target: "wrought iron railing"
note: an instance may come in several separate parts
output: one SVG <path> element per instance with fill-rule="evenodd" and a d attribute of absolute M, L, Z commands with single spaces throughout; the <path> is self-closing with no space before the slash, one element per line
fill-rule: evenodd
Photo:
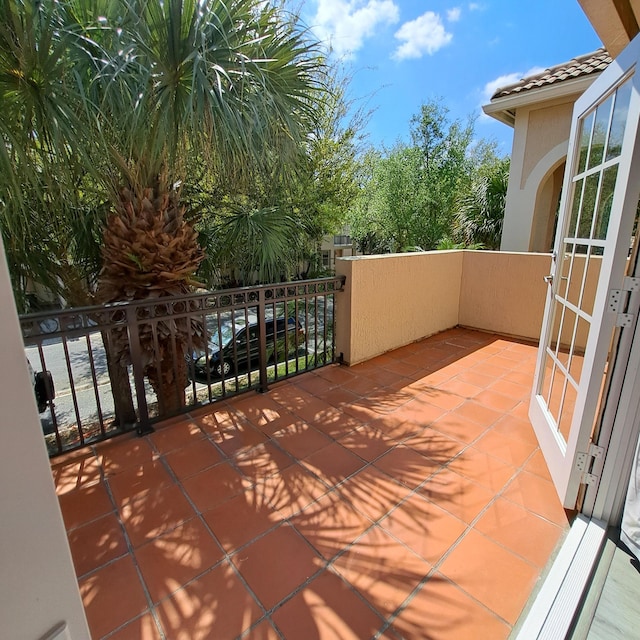
<path fill-rule="evenodd" d="M 180 297 L 73 309 L 25 315 L 20 318 L 27 358 L 34 374 L 34 385 L 49 455 L 57 455 L 135 428 L 140 435 L 152 430 L 152 423 L 248 390 L 267 391 L 271 383 L 336 361 L 334 309 L 335 294 L 343 289 L 344 277 L 338 277 L 203 293 Z"/>

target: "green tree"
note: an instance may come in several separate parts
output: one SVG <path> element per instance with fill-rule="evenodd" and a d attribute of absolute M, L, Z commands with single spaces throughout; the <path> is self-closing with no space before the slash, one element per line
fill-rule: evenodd
<path fill-rule="evenodd" d="M 77 281 L 81 282 L 85 275 L 83 268 L 87 263 L 71 265 L 67 255 L 91 223 L 79 216 L 79 184 L 82 180 L 81 164 L 88 159 L 83 151 L 74 152 L 66 142 L 71 138 L 81 138 L 85 132 L 76 109 L 77 99 L 75 83 L 67 81 L 73 77 L 73 60 L 68 54 L 76 39 L 76 33 L 65 29 L 57 6 L 52 3 L 21 2 L 11 1 L 0 4 L 0 137 L 0 222 L 18 307 L 23 312 L 28 306 L 26 291 L 31 281 L 39 282 L 55 294 L 60 294 L 68 283 L 67 298 L 76 298 L 78 288 L 72 282 L 72 272 L 78 274 Z M 69 229 L 76 230 L 75 239 L 70 237 Z"/>
<path fill-rule="evenodd" d="M 347 211 L 357 195 L 357 155 L 363 143 L 363 132 L 370 114 L 355 104 L 348 96 L 349 78 L 342 73 L 341 69 L 336 69 L 334 75 L 330 81 L 328 99 L 323 103 L 316 126 L 305 143 L 305 162 L 290 194 L 294 212 L 298 213 L 301 223 L 298 228 L 301 232 L 297 245 L 301 250 L 297 259 L 309 264 L 306 273 L 314 275 L 321 270 L 320 257 L 320 245 L 324 235 L 337 233 L 345 223 Z"/>
<path fill-rule="evenodd" d="M 198 273 L 209 287 L 224 285 L 248 285 L 294 278 L 316 277 L 321 271 L 319 248 L 323 235 L 336 233 L 344 223 L 346 211 L 357 194 L 355 178 L 357 164 L 356 159 L 366 115 L 353 106 L 346 96 L 348 80 L 339 69 L 332 69 L 327 82 L 325 98 L 318 106 L 316 122 L 301 144 L 298 162 L 291 170 L 284 173 L 275 165 L 266 171 L 256 171 L 250 184 L 222 183 L 204 169 L 199 178 L 186 192 L 185 197 L 192 209 L 202 212 L 197 226 L 206 255 Z"/>
<path fill-rule="evenodd" d="M 452 234 L 455 195 L 469 184 L 473 165 L 471 150 L 474 129 L 472 119 L 465 124 L 457 120 L 451 121 L 448 116 L 448 109 L 439 101 L 431 101 L 421 106 L 420 112 L 412 118 L 410 124 L 411 144 L 398 143 L 390 151 L 383 154 L 372 153 L 365 159 L 361 193 L 350 214 L 352 233 L 362 248 L 386 248 L 392 252 L 420 249 L 429 250 L 436 248 L 442 238 Z"/>
<path fill-rule="evenodd" d="M 484 166 L 491 165 L 497 161 L 494 143 L 484 141 L 474 142 L 474 121 L 470 118 L 465 122 L 450 119 L 448 110 L 439 99 L 422 104 L 418 114 L 411 118 L 410 127 L 411 144 L 398 143 L 387 153 L 373 152 L 364 157 L 362 164 L 360 193 L 349 213 L 352 234 L 362 251 L 369 252 L 429 250 L 452 244 L 456 229 L 456 211 L 458 199 L 470 190 L 475 176 Z"/>
<path fill-rule="evenodd" d="M 433 100 L 421 106 L 420 112 L 411 119 L 411 139 L 414 147 L 421 151 L 425 180 L 428 186 L 429 197 L 428 202 L 429 213 L 433 221 L 438 220 L 440 226 L 450 227 L 452 215 L 452 205 L 459 190 L 468 184 L 472 167 L 472 145 L 474 133 L 474 120 L 470 117 L 465 124 L 459 120 L 450 121 L 448 108 L 439 100 Z"/>
<path fill-rule="evenodd" d="M 382 153 L 375 149 L 369 149 L 363 154 L 358 163 L 356 180 L 358 187 L 358 194 L 348 211 L 347 218 L 351 230 L 351 234 L 359 251 L 365 254 L 373 254 L 386 253 L 390 251 L 386 229 L 387 220 L 382 207 L 378 206 L 376 201 L 380 191 L 377 187 L 378 168 L 382 160 Z"/>

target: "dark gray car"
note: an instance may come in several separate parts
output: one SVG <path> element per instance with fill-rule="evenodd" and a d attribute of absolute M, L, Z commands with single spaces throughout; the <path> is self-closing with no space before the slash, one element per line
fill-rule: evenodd
<path fill-rule="evenodd" d="M 193 368 L 195 381 L 206 383 L 212 379 L 219 379 L 256 369 L 259 365 L 259 328 L 257 320 L 246 324 L 223 323 L 219 329 L 211 331 L 207 353 L 194 357 Z M 296 354 L 305 342 L 305 334 L 301 323 L 293 317 L 286 318 L 266 319 L 266 354 L 267 362 L 272 363 L 283 361 L 285 357 Z"/>

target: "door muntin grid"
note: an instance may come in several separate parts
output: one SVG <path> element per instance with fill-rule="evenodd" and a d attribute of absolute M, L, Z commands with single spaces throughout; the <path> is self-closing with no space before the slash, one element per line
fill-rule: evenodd
<path fill-rule="evenodd" d="M 537 389 L 546 407 L 552 426 L 556 429 L 560 444 L 566 448 L 581 377 L 584 351 L 592 324 L 593 303 L 599 280 L 601 263 L 605 252 L 611 207 L 622 149 L 622 143 L 632 89 L 631 79 L 628 79 L 594 109 L 580 119 L 576 169 L 571 181 L 571 201 L 564 235 L 558 251 L 551 323 L 546 339 L 544 360 Z"/>

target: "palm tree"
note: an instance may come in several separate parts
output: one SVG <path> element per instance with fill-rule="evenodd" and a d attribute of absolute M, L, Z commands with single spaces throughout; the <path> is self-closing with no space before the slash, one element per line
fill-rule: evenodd
<path fill-rule="evenodd" d="M 508 182 L 509 168 L 509 159 L 504 159 L 496 162 L 484 170 L 473 180 L 469 191 L 462 193 L 456 202 L 455 223 L 454 227 L 456 236 L 462 240 L 465 246 L 480 245 L 487 249 L 498 250 L 500 246 Z"/>
<path fill-rule="evenodd" d="M 97 295 L 98 301 L 153 300 L 191 291 L 203 255 L 180 202 L 181 186 L 189 181 L 189 159 L 198 158 L 217 174 L 238 182 L 249 181 L 253 171 L 277 161 L 283 172 L 294 165 L 306 132 L 312 126 L 316 105 L 322 94 L 323 62 L 295 19 L 258 0 L 164 0 L 70 0 L 62 4 L 51 0 L 7 0 L 4 11 L 11 25 L 1 46 L 15 55 L 0 59 L 0 77 L 5 68 L 18 67 L 29 37 L 19 46 L 12 45 L 26 29 L 33 39 L 45 37 L 43 60 L 29 72 L 38 90 L 37 100 L 18 100 L 17 112 L 28 114 L 30 101 L 58 106 L 62 113 L 38 115 L 13 124 L 1 123 L 4 145 L 0 155 L 1 169 L 11 169 L 10 155 L 19 155 L 19 170 L 69 193 L 80 175 L 104 196 L 111 209 L 105 228 Z M 184 401 L 184 371 L 174 371 L 173 362 L 184 367 L 184 352 L 198 341 L 198 324 L 158 323 L 156 336 L 148 325 L 141 331 L 145 372 L 166 412 L 174 412 Z M 130 363 L 127 336 L 116 334 L 112 345 L 115 359 L 122 365 Z M 58 175 L 54 169 L 68 157 L 72 159 Z M 45 188 L 39 187 L 43 202 L 52 201 Z M 26 139 L 31 157 L 19 150 Z M 51 69 L 46 81 L 39 82 L 45 69 Z M 25 14 L 33 17 L 29 25 L 20 17 Z M 25 211 L 16 205 L 11 211 Z"/>
<path fill-rule="evenodd" d="M 42 4 L 29 1 L 14 1 L 0 3 L 0 140 L 0 220 L 13 281 L 32 277 L 58 294 L 61 269 L 56 268 L 62 257 L 65 236 L 63 219 L 75 209 L 75 189 L 64 189 L 75 181 L 73 175 L 80 161 L 79 153 L 72 153 L 66 141 L 80 136 L 85 129 L 76 114 L 71 86 L 62 84 L 64 78 L 69 77 L 72 62 L 67 54 L 71 35 L 63 30 L 59 15 L 52 3 Z M 58 202 L 58 215 L 52 216 L 48 209 Z M 24 300 L 19 295 L 17 301 L 19 308 L 24 309 Z M 14 290 L 19 294 L 22 288 L 15 286 Z"/>
<path fill-rule="evenodd" d="M 219 264 L 225 267 L 231 277 L 231 284 L 238 286 L 248 286 L 286 280 L 292 267 L 292 259 L 296 229 L 299 223 L 280 206 L 256 208 L 246 201 L 229 202 L 216 225 L 216 232 L 220 239 L 218 254 Z"/>

